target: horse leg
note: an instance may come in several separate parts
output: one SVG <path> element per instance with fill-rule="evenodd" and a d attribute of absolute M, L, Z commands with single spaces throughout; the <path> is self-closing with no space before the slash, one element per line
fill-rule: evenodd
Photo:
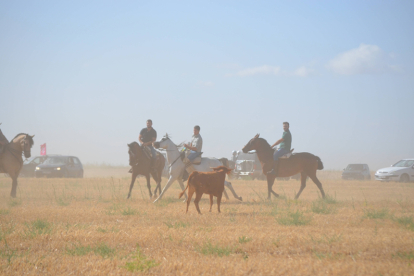
<path fill-rule="evenodd" d="M 129 191 L 127 199 L 129 199 L 131 195 L 132 189 L 133 189 L 135 180 L 136 180 L 137 174 L 133 172 L 131 182 Z"/>
<path fill-rule="evenodd" d="M 183 191 L 185 190 L 185 188 L 184 184 L 182 180 L 182 178 L 178 178 L 178 181 L 180 186 Z M 185 200 L 182 202 L 185 202 L 187 198 L 187 196 L 184 192 Z"/>
<path fill-rule="evenodd" d="M 300 195 L 306 186 L 306 181 L 307 175 L 303 170 L 301 173 L 301 185 L 300 189 L 295 197 L 295 199 L 298 199 Z"/>
<path fill-rule="evenodd" d="M 325 193 L 323 189 L 322 184 L 318 179 L 316 176 L 316 171 L 312 172 L 314 173 L 309 174 L 309 176 L 315 184 L 316 184 L 320 191 L 323 199 L 324 197 L 325 199 Z"/>
<path fill-rule="evenodd" d="M 153 178 L 156 182 L 157 183 L 156 187 L 154 191 L 154 196 L 158 195 L 157 194 L 157 192 L 158 188 L 160 193 L 161 191 L 161 177 L 158 175 L 161 175 L 157 172 L 153 173 L 151 173 L 151 174 Z"/>
<path fill-rule="evenodd" d="M 17 180 L 18 174 L 13 174 L 12 176 L 11 174 L 12 182 L 12 187 L 10 196 L 13 198 L 16 198 L 16 194 L 17 186 L 18 185 Z"/>
<path fill-rule="evenodd" d="M 242 197 L 239 197 L 234 190 L 232 186 L 231 182 L 229 182 L 225 181 L 224 184 L 227 188 L 229 188 L 235 198 L 241 201 L 242 201 Z"/>
<path fill-rule="evenodd" d="M 210 208 L 209 212 L 213 211 L 212 210 L 213 202 L 213 194 L 210 194 Z"/>
<path fill-rule="evenodd" d="M 149 197 L 152 198 L 152 195 L 150 181 L 150 174 L 148 174 L 144 177 L 146 177 L 147 183 L 147 187 L 149 191 Z"/>
<path fill-rule="evenodd" d="M 170 176 L 170 177 L 166 185 L 158 197 L 153 203 L 155 203 L 159 200 L 161 199 L 164 194 L 175 180 L 177 179 L 177 176 L 171 175 Z"/>
<path fill-rule="evenodd" d="M 276 197 L 279 197 L 279 195 L 272 190 L 272 187 L 274 183 L 275 179 L 275 177 L 270 175 L 267 175 L 268 191 L 268 200 L 272 199 L 271 198 L 271 194 L 272 194 Z"/>

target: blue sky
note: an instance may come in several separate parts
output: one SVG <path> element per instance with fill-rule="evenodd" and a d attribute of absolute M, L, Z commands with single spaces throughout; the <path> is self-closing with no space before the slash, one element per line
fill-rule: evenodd
<path fill-rule="evenodd" d="M 36 134 L 33 154 L 40 154 L 40 144 L 47 143 L 49 153 L 76 154 L 83 162 L 128 164 L 126 144 L 137 139 L 140 129 L 144 127 L 146 119 L 151 118 L 160 136 L 168 132 L 176 143 L 191 140 L 193 125 L 200 125 L 204 143 L 204 156 L 229 157 L 232 150 L 241 149 L 257 132 L 271 144 L 282 136 L 282 121 L 290 121 L 295 151 L 307 151 L 320 156 L 328 169 L 343 169 L 348 163 L 367 162 L 373 170 L 387 166 L 403 158 L 414 157 L 414 2 L 410 1 L 199 1 L 94 1 L 2 1 L 0 5 L 0 114 L 1 128 L 9 139 L 19 132 Z"/>

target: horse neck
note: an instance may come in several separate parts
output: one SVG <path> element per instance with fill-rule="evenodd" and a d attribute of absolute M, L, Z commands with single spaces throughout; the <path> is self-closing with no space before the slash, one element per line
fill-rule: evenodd
<path fill-rule="evenodd" d="M 167 160 L 169 164 L 172 164 L 180 155 L 180 153 L 176 145 L 170 140 L 169 139 L 168 144 L 166 151 Z"/>
<path fill-rule="evenodd" d="M 12 149 L 17 150 L 23 152 L 23 150 L 21 144 L 21 140 L 24 139 L 25 135 L 21 135 L 19 136 L 14 139 L 8 144 Z"/>
<path fill-rule="evenodd" d="M 266 146 L 265 144 L 260 143 L 255 150 L 256 150 L 257 155 L 261 163 L 265 163 L 271 160 L 273 160 L 273 153 L 271 148 Z"/>

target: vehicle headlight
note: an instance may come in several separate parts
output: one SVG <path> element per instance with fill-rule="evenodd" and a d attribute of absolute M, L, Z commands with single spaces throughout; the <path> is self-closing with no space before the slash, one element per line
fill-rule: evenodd
<path fill-rule="evenodd" d="M 62 169 L 60 167 L 56 167 L 58 168 L 55 168 L 55 170 L 59 170 L 58 171 Z"/>
<path fill-rule="evenodd" d="M 35 168 L 36 172 L 37 171 L 41 169 L 38 167 Z"/>

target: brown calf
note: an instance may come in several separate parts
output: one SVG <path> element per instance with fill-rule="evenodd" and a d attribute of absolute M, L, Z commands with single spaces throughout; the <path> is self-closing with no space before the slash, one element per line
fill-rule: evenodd
<path fill-rule="evenodd" d="M 188 211 L 189 205 L 191 201 L 192 196 L 195 191 L 196 197 L 194 203 L 199 214 L 201 214 L 198 204 L 201 198 L 204 193 L 210 195 L 210 213 L 212 210 L 213 200 L 213 196 L 217 197 L 218 212 L 220 212 L 220 205 L 222 196 L 224 189 L 225 176 L 231 172 L 231 169 L 224 166 L 218 166 L 220 167 L 212 168 L 213 172 L 200 172 L 196 171 L 192 172 L 188 180 L 187 186 L 183 192 L 178 195 L 180 199 L 184 194 L 186 189 L 188 188 L 188 196 L 186 214 Z"/>

